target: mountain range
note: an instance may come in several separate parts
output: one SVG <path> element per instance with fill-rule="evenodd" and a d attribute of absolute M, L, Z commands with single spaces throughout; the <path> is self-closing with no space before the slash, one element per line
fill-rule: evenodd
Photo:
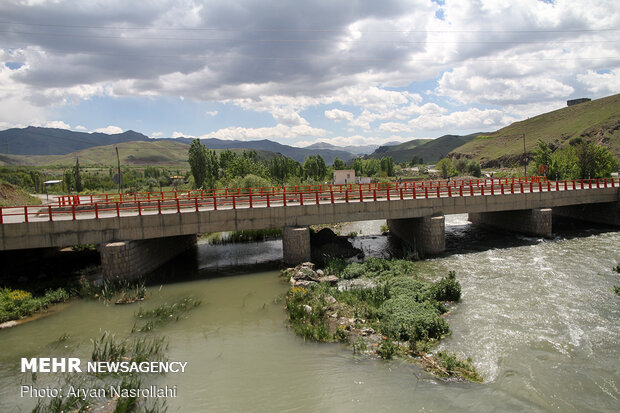
<path fill-rule="evenodd" d="M 347 161 L 372 151 L 366 158 L 379 158 L 390 156 L 397 162 L 409 162 L 415 157 L 423 159 L 424 163 L 433 163 L 444 157 L 473 159 L 479 161 L 483 167 L 510 167 L 522 161 L 524 152 L 530 157 L 540 139 L 555 149 L 565 146 L 580 138 L 608 148 L 620 159 L 620 94 L 607 97 L 563 108 L 518 122 L 491 133 L 476 133 L 464 136 L 447 135 L 434 139 L 414 139 L 407 142 L 377 147 L 373 145 L 339 147 L 325 142 L 321 142 L 302 148 L 285 145 L 269 140 L 250 141 L 209 139 L 200 140 L 210 149 L 256 150 L 262 158 L 266 158 L 281 154 L 302 163 L 307 156 L 320 154 L 328 165 L 337 158 Z M 187 148 L 193 138 L 153 139 L 132 130 L 117 134 L 75 132 L 70 130 L 35 127 L 0 131 L 0 164 L 20 165 L 72 164 L 77 156 L 81 161 L 94 163 L 113 162 L 115 154 L 114 145 L 123 149 L 124 163 L 141 165 L 150 163 L 183 166 L 187 166 Z"/>

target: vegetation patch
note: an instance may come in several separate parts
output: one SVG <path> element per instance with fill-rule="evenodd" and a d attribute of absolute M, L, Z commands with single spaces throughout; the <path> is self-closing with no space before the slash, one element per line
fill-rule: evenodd
<path fill-rule="evenodd" d="M 443 316 L 448 312 L 446 304 L 460 300 L 461 288 L 453 271 L 434 283 L 415 275 L 412 262 L 401 260 L 370 259 L 363 264 L 353 263 L 343 268 L 340 262 L 331 262 L 326 267 L 326 275 L 314 270 L 307 264 L 282 272 L 289 277 L 292 286 L 285 299 L 291 325 L 297 334 L 308 340 L 323 342 L 339 342 L 348 343 L 356 353 L 373 353 L 382 358 L 406 357 L 421 363 L 432 373 L 440 377 L 458 378 L 475 381 L 483 381 L 470 360 L 463 360 L 452 354 L 444 352 L 430 353 L 434 346 L 444 337 L 450 333 L 450 328 Z M 339 283 L 323 282 L 327 277 L 337 277 Z"/>
<path fill-rule="evenodd" d="M 197 307 L 201 304 L 201 301 L 191 297 L 186 297 L 171 304 L 162 304 L 154 309 L 145 311 L 141 308 L 135 316 L 143 323 L 134 325 L 132 332 L 138 331 L 143 332 L 150 331 L 171 321 L 177 321 L 183 317 L 193 309 Z"/>
<path fill-rule="evenodd" d="M 7 288 L 0 288 L 0 323 L 11 320 L 21 319 L 30 315 L 36 312 L 44 310 L 54 303 L 63 302 L 67 301 L 70 297 L 68 292 L 61 288 L 47 291 L 43 296 L 37 297 L 32 296 L 30 292 L 22 290 L 14 290 Z"/>
<path fill-rule="evenodd" d="M 32 196 L 22 189 L 15 186 L 6 182 L 0 181 L 0 207 L 16 206 L 33 205 L 37 205 L 41 204 L 41 199 Z"/>
<path fill-rule="evenodd" d="M 207 243 L 215 245 L 234 243 L 255 242 L 264 241 L 270 239 L 276 239 L 281 237 L 282 231 L 280 228 L 272 228 L 274 229 L 250 230 L 244 230 L 227 232 L 223 233 L 221 232 L 204 234 L 203 238 L 207 240 Z"/>

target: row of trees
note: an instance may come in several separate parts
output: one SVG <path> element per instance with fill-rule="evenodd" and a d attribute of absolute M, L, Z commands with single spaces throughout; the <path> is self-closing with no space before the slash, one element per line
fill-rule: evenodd
<path fill-rule="evenodd" d="M 228 150 L 222 151 L 219 155 L 213 150 L 208 149 L 196 138 L 190 145 L 189 152 L 189 163 L 195 187 L 212 189 L 217 186 L 240 187 L 251 187 L 277 185 L 283 185 L 287 183 L 316 182 L 321 182 L 328 178 L 331 174 L 322 155 L 308 156 L 302 164 L 290 158 L 281 155 L 265 160 L 261 160 L 256 151 L 244 152 L 240 155 Z"/>
<path fill-rule="evenodd" d="M 370 159 L 356 158 L 353 162 L 353 168 L 355 171 L 356 175 L 363 176 L 378 176 L 391 177 L 395 175 L 395 171 L 393 159 L 390 155 L 390 157 L 384 157 L 380 159 L 368 158 Z"/>
<path fill-rule="evenodd" d="M 534 151 L 534 161 L 537 172 L 543 170 L 547 177 L 555 180 L 576 179 L 602 178 L 611 176 L 611 173 L 618 170 L 618 160 L 607 148 L 587 142 L 580 138 L 571 140 L 569 145 L 559 149 L 555 149 L 541 140 L 537 141 L 537 147 Z"/>

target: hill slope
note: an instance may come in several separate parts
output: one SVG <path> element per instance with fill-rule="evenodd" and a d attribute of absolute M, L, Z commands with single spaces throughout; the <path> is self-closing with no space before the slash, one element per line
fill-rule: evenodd
<path fill-rule="evenodd" d="M 465 136 L 451 135 L 445 135 L 439 138 L 433 139 L 418 139 L 410 141 L 394 146 L 383 146 L 379 148 L 372 154 L 368 157 L 379 158 L 386 156 L 391 156 L 397 162 L 410 162 L 415 156 L 423 159 L 424 163 L 433 163 L 447 156 L 448 153 L 475 138 L 479 133 Z"/>
<path fill-rule="evenodd" d="M 584 139 L 609 148 L 616 156 L 620 158 L 620 94 L 568 107 L 567 107 L 512 124 L 491 134 L 484 134 L 453 150 L 448 156 L 455 158 L 464 157 L 479 160 L 483 166 L 491 167 L 504 166 L 510 166 L 522 162 L 524 149 L 524 133 L 526 151 L 531 160 L 531 153 L 540 139 L 557 147 L 562 147 L 569 144 L 572 139 L 580 137 Z"/>
<path fill-rule="evenodd" d="M 81 165 L 116 166 L 117 162 L 115 148 L 118 147 L 120 160 L 122 165 L 129 165 L 174 166 L 182 168 L 188 168 L 188 144 L 166 140 L 151 140 L 143 142 L 129 142 L 112 145 L 100 146 L 90 148 L 64 155 L 35 156 L 31 155 L 0 155 L 0 165 L 17 165 L 40 166 L 54 165 L 63 166 L 73 166 L 78 158 Z M 268 159 L 277 155 L 267 151 L 257 151 L 258 157 L 262 159 Z M 236 153 L 241 154 L 244 149 L 230 149 Z M 224 149 L 215 149 L 219 153 Z"/>

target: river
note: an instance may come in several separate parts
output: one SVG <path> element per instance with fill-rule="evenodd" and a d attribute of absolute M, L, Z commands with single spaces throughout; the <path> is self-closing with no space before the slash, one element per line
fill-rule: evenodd
<path fill-rule="evenodd" d="M 620 233 L 601 228 L 563 227 L 552 241 L 476 229 L 467 224 L 465 215 L 447 216 L 447 252 L 443 257 L 416 262 L 417 271 L 437 278 L 454 269 L 462 286 L 462 300 L 447 317 L 453 333 L 441 343 L 441 347 L 471 358 L 484 377 L 484 383 L 446 382 L 436 379 L 417 366 L 402 360 L 385 361 L 357 355 L 340 344 L 305 343 L 288 328 L 281 298 L 288 287 L 275 268 L 282 249 L 279 241 L 238 245 L 198 245 L 196 256 L 187 256 L 160 271 L 169 281 L 149 288 L 149 299 L 139 304 L 123 306 L 106 305 L 96 301 L 77 300 L 55 314 L 0 332 L 0 411 L 29 411 L 37 400 L 19 397 L 19 385 L 29 379 L 19 372 L 20 357 L 50 357 L 68 355 L 89 359 L 93 339 L 106 329 L 122 337 L 130 335 L 138 305 L 148 309 L 190 295 L 202 300 L 202 304 L 179 321 L 167 324 L 152 333 L 165 335 L 169 341 L 168 359 L 189 362 L 185 374 L 148 375 L 148 384 L 177 385 L 178 397 L 168 399 L 168 411 L 351 412 L 389 411 L 395 412 L 498 411 L 585 412 L 618 411 L 620 407 L 620 298 L 613 293 L 613 285 L 620 285 L 620 275 L 611 270 L 620 260 Z M 372 256 L 390 255 L 388 237 L 377 235 L 381 222 L 372 222 L 344 228 L 343 235 L 355 230 L 361 235 L 354 242 Z M 58 343 L 62 335 L 70 337 Z M 47 380 L 41 372 L 38 380 Z"/>

